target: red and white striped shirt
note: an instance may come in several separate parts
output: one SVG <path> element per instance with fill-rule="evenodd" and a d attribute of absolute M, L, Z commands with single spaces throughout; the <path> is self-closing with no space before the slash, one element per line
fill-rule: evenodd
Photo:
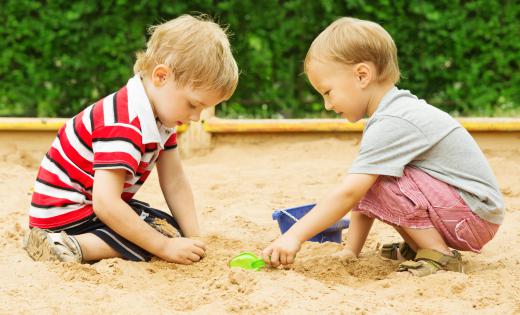
<path fill-rule="evenodd" d="M 128 202 L 142 185 L 149 175 L 162 151 L 175 148 L 177 146 L 175 129 L 166 128 L 156 121 L 149 101 L 140 78 L 136 76 L 129 80 L 125 87 L 88 107 L 70 120 L 60 129 L 51 147 L 43 159 L 38 172 L 29 213 L 29 223 L 30 227 L 49 228 L 71 226 L 94 215 L 92 204 L 92 192 L 94 172 L 99 169 L 126 169 L 127 173 L 121 198 Z"/>

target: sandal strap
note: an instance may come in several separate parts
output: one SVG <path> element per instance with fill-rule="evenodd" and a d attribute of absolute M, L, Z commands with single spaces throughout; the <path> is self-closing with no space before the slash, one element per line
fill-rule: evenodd
<path fill-rule="evenodd" d="M 454 250 L 452 251 L 453 255 L 447 255 L 435 250 L 429 249 L 420 249 L 417 253 L 415 260 L 418 261 L 425 261 L 440 265 L 439 268 L 448 271 L 463 272 L 462 263 L 462 256 L 458 251 Z"/>
<path fill-rule="evenodd" d="M 62 240 L 63 238 L 63 243 L 70 249 L 78 261 L 76 262 L 82 263 L 83 261 L 83 256 L 80 244 L 79 243 L 76 238 L 67 234 L 65 233 L 67 232 L 62 231 L 61 234 Z"/>
<path fill-rule="evenodd" d="M 383 244 L 381 251 L 381 255 L 386 258 L 394 260 L 398 260 L 398 253 L 400 253 L 402 257 L 406 260 L 412 260 L 416 257 L 416 252 L 410 247 L 408 243 L 404 242 L 397 242 L 391 243 Z"/>
<path fill-rule="evenodd" d="M 400 252 L 402 257 L 407 260 L 414 260 L 417 254 L 410 246 L 408 243 L 404 242 L 402 242 L 400 248 Z"/>
<path fill-rule="evenodd" d="M 400 272 L 406 271 L 410 272 L 413 276 L 421 277 L 433 274 L 440 270 L 441 266 L 431 261 L 422 260 L 420 261 L 406 261 L 400 264 L 397 271 Z"/>
<path fill-rule="evenodd" d="M 400 243 L 389 243 L 383 245 L 381 251 L 382 256 L 393 260 L 397 260 L 397 252 L 399 251 Z"/>
<path fill-rule="evenodd" d="M 453 256 L 447 255 L 444 254 L 435 250 L 427 249 L 419 249 L 414 260 L 405 261 L 399 265 L 398 270 L 399 272 L 404 271 L 408 271 L 417 276 L 426 276 L 435 273 L 439 270 L 453 271 L 458 272 L 463 272 L 462 265 L 462 256 L 457 250 L 452 250 Z"/>
<path fill-rule="evenodd" d="M 443 266 L 444 266 L 454 257 L 447 255 L 446 255 L 438 251 L 430 249 L 419 249 L 415 258 L 416 261 L 421 260 L 428 260 L 433 261 Z"/>

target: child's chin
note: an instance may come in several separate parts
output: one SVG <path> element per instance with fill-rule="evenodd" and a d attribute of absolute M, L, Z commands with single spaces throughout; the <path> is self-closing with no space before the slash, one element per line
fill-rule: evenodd
<path fill-rule="evenodd" d="M 342 118 L 345 119 L 351 123 L 354 123 L 358 121 L 359 119 L 354 118 L 345 116 L 346 115 L 341 115 Z"/>

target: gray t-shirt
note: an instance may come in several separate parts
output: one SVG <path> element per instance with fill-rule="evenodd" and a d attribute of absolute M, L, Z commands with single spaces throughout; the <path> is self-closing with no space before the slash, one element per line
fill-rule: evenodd
<path fill-rule="evenodd" d="M 359 154 L 348 173 L 374 174 L 401 177 L 405 166 L 414 166 L 436 178 L 455 187 L 473 212 L 483 219 L 496 224 L 501 224 L 504 217 L 504 202 L 495 177 L 484 155 L 470 134 L 451 116 L 419 99 L 408 91 L 393 87 L 382 99 L 376 111 L 368 120 L 364 130 Z"/>

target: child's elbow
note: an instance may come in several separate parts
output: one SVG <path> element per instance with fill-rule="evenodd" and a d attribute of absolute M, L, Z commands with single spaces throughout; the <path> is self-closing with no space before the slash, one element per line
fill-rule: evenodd
<path fill-rule="evenodd" d="M 114 201 L 112 197 L 101 195 L 94 195 L 93 198 L 93 210 L 97 217 L 102 217 L 109 211 L 110 207 L 114 205 Z"/>

